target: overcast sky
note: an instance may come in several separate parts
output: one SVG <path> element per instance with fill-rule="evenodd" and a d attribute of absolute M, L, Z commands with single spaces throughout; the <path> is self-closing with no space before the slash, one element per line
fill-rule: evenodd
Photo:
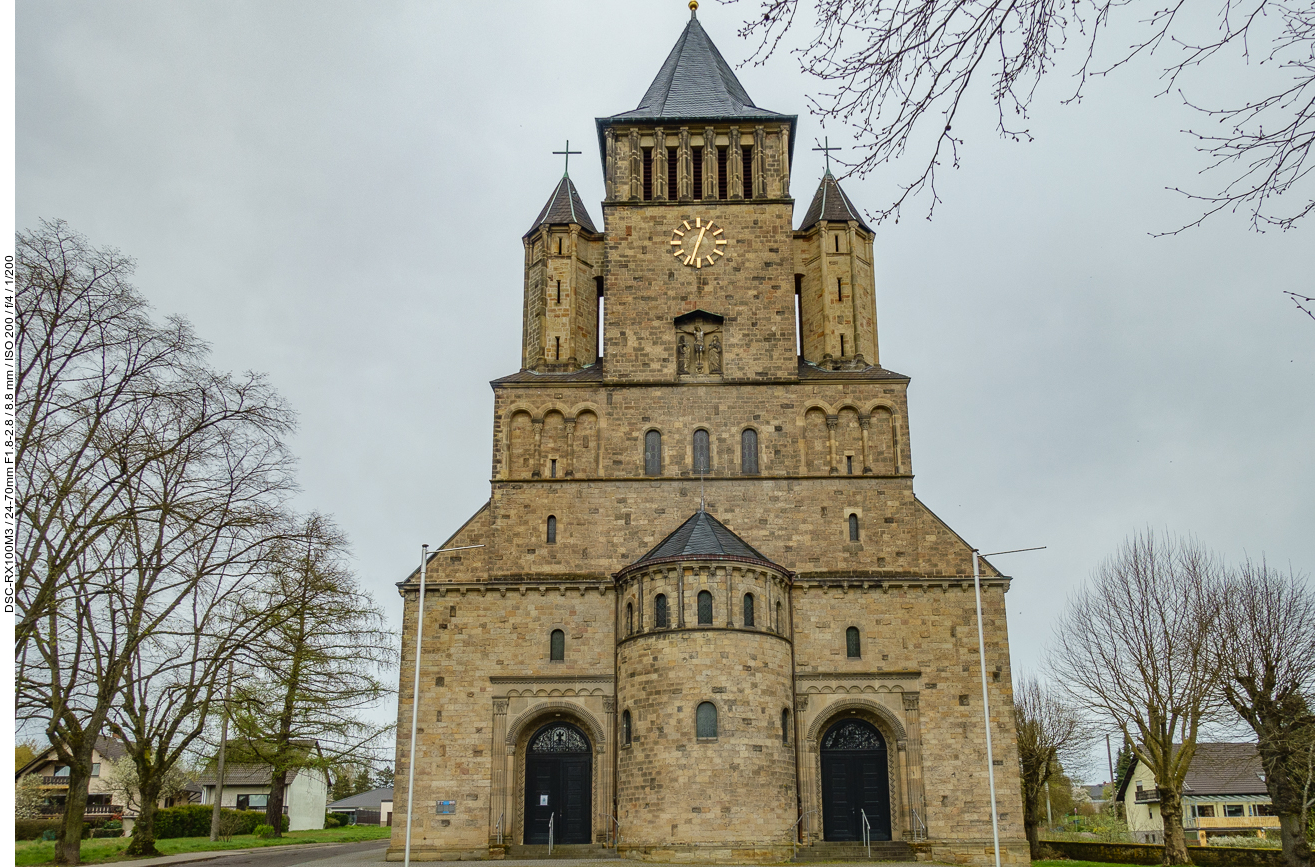
<path fill-rule="evenodd" d="M 439 545 L 489 497 L 493 379 L 518 369 L 523 268 L 520 240 L 560 176 L 562 142 L 572 141 L 572 177 L 600 226 L 602 185 L 593 118 L 634 108 L 687 21 L 684 2 L 657 2 L 63 2 L 20 0 L 17 21 L 17 226 L 60 217 L 99 245 L 116 246 L 138 259 L 137 284 L 161 314 L 184 314 L 213 346 L 215 366 L 263 371 L 299 412 L 300 506 L 332 513 L 353 541 L 360 575 L 397 623 L 401 606 L 393 585 L 415 566 L 421 542 Z M 1041 89 L 1031 122 L 1035 143 L 1001 142 L 985 108 L 955 124 L 968 140 L 961 169 L 944 172 L 934 221 L 916 206 L 876 229 L 881 363 L 913 378 L 909 394 L 916 493 L 934 511 L 981 551 L 1048 545 L 995 563 L 1016 578 L 1008 597 L 1014 671 L 1037 668 L 1063 600 L 1126 535 L 1149 526 L 1193 534 L 1232 560 L 1249 553 L 1309 573 L 1315 563 L 1315 326 L 1281 292 L 1314 293 L 1315 216 L 1292 233 L 1251 233 L 1243 216 L 1223 216 L 1179 237 L 1151 237 L 1192 218 L 1192 205 L 1164 187 L 1197 185 L 1201 160 L 1183 130 L 1194 118 L 1170 98 L 1155 99 L 1155 64 L 1140 63 L 1092 87 L 1081 105 L 1060 106 L 1072 83 L 1059 79 Z M 801 116 L 792 179 L 798 221 L 823 170 L 814 140 L 853 141 L 839 125 L 822 131 L 804 99 L 819 86 L 785 54 L 739 73 L 757 105 Z M 754 6 L 705 3 L 698 15 L 732 65 L 752 52 L 734 33 Z M 859 207 L 879 207 L 904 178 L 895 169 L 841 183 Z M 1204 93 L 1239 94 L 1252 71 L 1235 68 L 1195 79 Z"/>

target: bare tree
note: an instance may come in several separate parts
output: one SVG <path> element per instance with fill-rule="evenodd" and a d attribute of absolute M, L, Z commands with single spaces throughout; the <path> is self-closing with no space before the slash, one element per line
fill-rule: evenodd
<path fill-rule="evenodd" d="M 1091 740 L 1090 727 L 1079 709 L 1064 692 L 1041 682 L 1036 676 L 1022 676 L 1014 691 L 1013 708 L 1017 735 L 1024 806 L 1024 824 L 1033 860 L 1041 860 L 1039 829 L 1044 811 L 1045 786 L 1053 777 L 1058 777 L 1066 765 L 1071 772 L 1082 763 Z"/>
<path fill-rule="evenodd" d="M 376 726 L 361 718 L 361 711 L 375 706 L 390 690 L 380 675 L 396 664 L 395 635 L 385 627 L 383 615 L 359 584 L 348 563 L 348 543 L 329 518 L 314 513 L 306 518 L 274 557 L 264 598 L 255 600 L 257 612 L 282 605 L 282 618 L 246 647 L 251 676 L 234 686 L 232 721 L 245 756 L 271 768 L 271 791 L 267 806 L 267 821 L 280 835 L 284 788 L 291 773 L 303 767 L 326 771 L 328 766 L 348 760 L 361 761 L 393 728 Z"/>
<path fill-rule="evenodd" d="M 1056 628 L 1052 660 L 1059 680 L 1087 710 L 1112 721 L 1141 760 L 1155 775 L 1165 834 L 1164 865 L 1190 864 L 1183 831 L 1181 794 L 1183 781 L 1192 760 L 1201 726 L 1216 718 L 1222 703 L 1218 688 L 1223 662 L 1213 647 L 1212 636 L 1218 614 L 1222 568 L 1217 558 L 1192 539 L 1162 536 L 1148 530 L 1125 541 L 1118 553 L 1103 562 L 1085 588 L 1072 598 Z"/>
<path fill-rule="evenodd" d="M 55 854 L 56 864 L 77 864 L 95 739 L 103 732 L 137 652 L 188 602 L 197 586 L 227 568 L 222 558 L 205 553 L 234 526 L 250 520 L 255 503 L 268 510 L 290 486 L 290 461 L 281 442 L 292 426 L 291 414 L 259 376 L 229 377 L 204 366 L 206 349 L 182 319 L 155 326 L 143 300 L 127 281 L 132 263 L 116 251 L 95 249 L 61 223 L 43 223 L 39 230 L 18 235 L 16 295 L 16 604 L 17 710 L 20 720 L 41 723 L 58 759 L 69 767 L 69 793 Z"/>
<path fill-rule="evenodd" d="M 1310 759 L 1315 737 L 1315 715 L 1310 704 L 1315 697 L 1315 592 L 1293 574 L 1280 575 L 1264 561 L 1246 561 L 1227 578 L 1214 651 L 1228 662 L 1221 688 L 1229 704 L 1255 732 L 1266 785 L 1274 809 L 1280 821 L 1285 862 L 1291 867 L 1311 867 L 1311 853 L 1305 828 L 1310 807 Z"/>
<path fill-rule="evenodd" d="M 1191 226 L 1222 210 L 1249 209 L 1253 227 L 1289 228 L 1315 208 L 1309 185 L 1311 147 L 1315 142 L 1315 18 L 1309 0 L 1225 0 L 1219 6 L 1217 34 L 1203 41 L 1196 37 L 1183 0 L 1138 4 L 1115 0 L 1010 0 L 818 0 L 808 5 L 817 26 L 794 52 L 803 68 L 830 89 L 812 98 L 813 113 L 848 124 L 857 136 L 859 157 L 849 166 L 861 176 L 913 149 L 919 155 L 911 178 L 895 201 L 877 213 L 877 219 L 898 215 L 909 197 L 923 191 L 930 195 L 929 217 L 937 202 L 937 170 L 947 164 L 957 167 L 962 139 L 953 129 L 963 109 L 984 93 L 995 108 L 999 134 L 1015 140 L 1029 139 L 1027 113 L 1043 76 L 1060 66 L 1062 50 L 1070 41 L 1079 48 L 1068 70 L 1078 82 L 1070 101 L 1077 100 L 1089 79 L 1106 75 L 1138 55 L 1152 54 L 1165 59 L 1159 93 L 1177 93 L 1209 123 L 1210 133 L 1192 133 L 1206 161 L 1205 172 L 1222 175 L 1213 193 L 1187 194 L 1200 202 L 1204 213 Z M 1227 108 L 1208 107 L 1182 94 L 1184 74 L 1209 63 L 1231 63 L 1240 69 L 1254 59 L 1287 75 L 1268 95 Z M 739 33 L 759 40 L 758 61 L 773 53 L 791 29 L 803 26 L 799 0 L 759 0 L 759 11 Z M 1140 12 L 1141 34 L 1105 64 L 1096 60 L 1101 35 L 1124 6 Z M 1294 197 L 1295 204 L 1283 211 L 1277 200 Z"/>

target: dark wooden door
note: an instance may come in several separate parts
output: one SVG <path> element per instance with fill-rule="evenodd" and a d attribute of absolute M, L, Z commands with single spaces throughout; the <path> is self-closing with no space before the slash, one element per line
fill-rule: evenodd
<path fill-rule="evenodd" d="M 836 724 L 823 737 L 821 755 L 824 839 L 831 841 L 860 841 L 863 835 L 862 822 L 865 814 L 870 826 L 870 835 L 872 840 L 891 840 L 890 804 L 887 755 L 884 739 L 874 727 L 862 720 L 850 719 Z"/>
<path fill-rule="evenodd" d="M 525 815 L 524 843 L 529 844 L 548 844 L 550 821 L 553 829 L 553 839 L 556 844 L 589 843 L 591 834 L 591 757 L 588 740 L 576 727 L 563 723 L 555 723 L 540 730 L 530 740 L 526 758 Z"/>

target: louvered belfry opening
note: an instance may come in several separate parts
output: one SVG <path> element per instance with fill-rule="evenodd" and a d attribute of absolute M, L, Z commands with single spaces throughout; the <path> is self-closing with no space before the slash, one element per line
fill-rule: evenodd
<path fill-rule="evenodd" d="M 742 170 L 743 188 L 743 198 L 748 199 L 753 198 L 752 168 L 752 155 L 753 149 L 751 145 L 746 145 L 742 147 L 742 156 L 743 166 Z"/>
<path fill-rule="evenodd" d="M 703 197 L 703 181 L 704 177 L 703 168 L 703 161 L 704 147 L 691 147 L 692 155 L 692 163 L 693 169 L 692 188 L 693 198 L 700 201 Z"/>
<path fill-rule="evenodd" d="M 642 198 L 645 202 L 653 200 L 652 147 L 642 148 Z"/>
<path fill-rule="evenodd" d="M 718 190 L 718 198 L 721 200 L 728 200 L 728 179 L 727 175 L 728 157 L 728 147 L 717 147 L 717 160 L 718 172 L 717 176 Z"/>

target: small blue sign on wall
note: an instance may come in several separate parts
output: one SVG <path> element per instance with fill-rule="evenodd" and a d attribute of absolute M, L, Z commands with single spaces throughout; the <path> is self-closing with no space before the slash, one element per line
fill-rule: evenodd
<path fill-rule="evenodd" d="M 450 814 L 455 813 L 456 802 L 452 800 L 443 800 L 437 802 L 437 807 L 436 812 L 439 814 Z"/>

